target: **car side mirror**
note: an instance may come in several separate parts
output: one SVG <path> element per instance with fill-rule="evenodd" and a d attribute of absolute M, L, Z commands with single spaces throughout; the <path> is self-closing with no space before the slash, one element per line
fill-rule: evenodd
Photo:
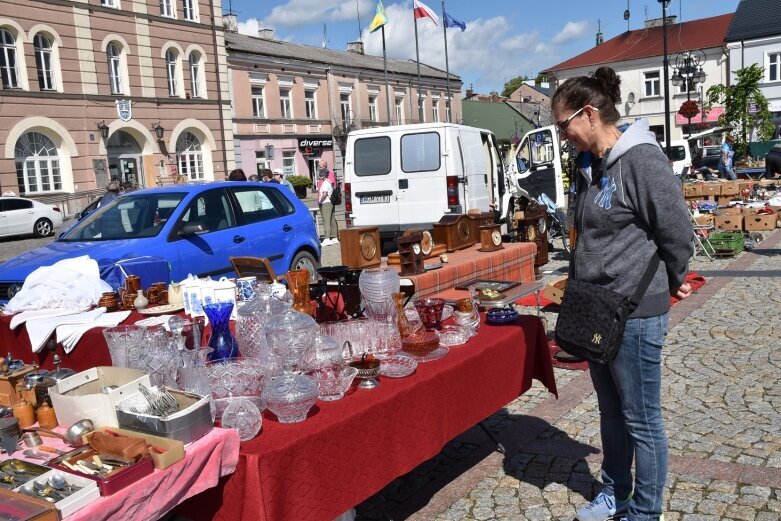
<path fill-rule="evenodd" d="M 205 227 L 201 223 L 197 222 L 188 222 L 179 230 L 178 235 L 181 237 L 185 237 L 199 234 L 207 231 Z"/>

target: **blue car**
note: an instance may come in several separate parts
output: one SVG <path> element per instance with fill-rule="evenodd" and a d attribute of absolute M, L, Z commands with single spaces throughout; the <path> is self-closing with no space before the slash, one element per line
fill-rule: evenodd
<path fill-rule="evenodd" d="M 250 182 L 217 182 L 213 183 L 183 184 L 135 191 L 119 197 L 85 217 L 53 242 L 25 253 L 0 264 L 0 301 L 6 301 L 18 292 L 27 276 L 38 267 L 52 264 L 63 259 L 86 255 L 94 259 L 119 259 L 129 255 L 165 257 L 170 264 L 172 280 L 179 281 L 192 274 L 202 277 L 234 276 L 230 256 L 268 257 L 276 274 L 281 275 L 292 269 L 307 268 L 312 274 L 319 265 L 320 246 L 315 224 L 307 207 L 281 184 Z"/>

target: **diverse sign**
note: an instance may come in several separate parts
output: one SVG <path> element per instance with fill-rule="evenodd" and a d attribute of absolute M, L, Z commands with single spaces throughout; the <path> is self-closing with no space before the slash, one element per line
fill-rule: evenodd
<path fill-rule="evenodd" d="M 331 136 L 309 136 L 298 138 L 298 147 L 302 154 L 307 155 L 316 154 L 316 150 L 333 147 L 333 140 Z"/>

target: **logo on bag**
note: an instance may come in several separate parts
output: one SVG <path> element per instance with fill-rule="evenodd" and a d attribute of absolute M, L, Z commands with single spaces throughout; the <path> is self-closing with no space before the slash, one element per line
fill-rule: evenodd
<path fill-rule="evenodd" d="M 596 333 L 595 332 L 591 342 L 594 344 L 599 345 L 601 342 L 602 338 L 600 334 Z"/>

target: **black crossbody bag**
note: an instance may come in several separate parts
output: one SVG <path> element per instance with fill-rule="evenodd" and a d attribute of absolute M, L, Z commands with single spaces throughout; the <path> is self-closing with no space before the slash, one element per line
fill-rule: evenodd
<path fill-rule="evenodd" d="M 555 342 L 565 351 L 573 355 L 596 363 L 607 364 L 617 356 L 621 344 L 627 318 L 634 312 L 656 273 L 660 261 L 658 255 L 654 253 L 633 296 L 628 297 L 598 285 L 578 280 L 569 280 L 565 289 L 555 331 Z"/>

